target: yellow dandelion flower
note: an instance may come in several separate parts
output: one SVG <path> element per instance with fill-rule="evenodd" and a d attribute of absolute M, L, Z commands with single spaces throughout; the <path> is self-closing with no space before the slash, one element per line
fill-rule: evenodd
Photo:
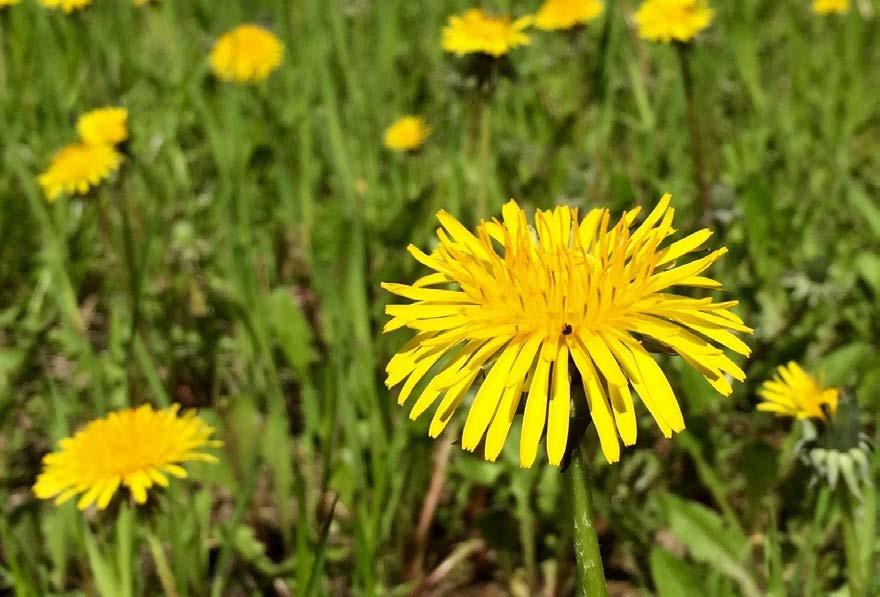
<path fill-rule="evenodd" d="M 612 228 L 608 209 L 593 209 L 579 222 L 577 209 L 562 206 L 536 213 L 534 228 L 528 224 L 525 212 L 512 200 L 503 207 L 501 220 L 481 221 L 474 235 L 444 210 L 439 213 L 438 248 L 429 256 L 411 244 L 409 251 L 417 261 L 435 271 L 410 285 L 383 283 L 383 289 L 415 302 L 387 306 L 386 333 L 406 326 L 418 334 L 388 362 L 386 384 L 390 388 L 403 382 L 398 401 L 403 405 L 423 378 L 432 371 L 409 415 L 414 420 L 440 399 L 428 432 L 433 438 L 441 433 L 476 381 L 480 380 L 463 429 L 462 447 L 473 452 L 485 437 L 484 457 L 494 461 L 500 453 L 524 392 L 526 396 L 520 448 L 520 465 L 532 466 L 545 428 L 548 459 L 555 466 L 562 460 L 569 432 L 571 374 L 576 370 L 582 379 L 586 402 L 607 460 L 614 463 L 620 456 L 619 438 L 627 446 L 636 441 L 636 419 L 631 389 L 636 391 L 666 437 L 685 428 L 683 416 L 667 378 L 639 338 L 661 342 L 695 368 L 720 394 L 731 394 L 730 376 L 742 382 L 744 373 L 717 345 L 747 356 L 750 348 L 732 332 L 752 332 L 731 310 L 737 301 L 715 302 L 710 298 L 693 298 L 671 292 L 669 287 L 718 288 L 721 284 L 701 274 L 727 251 L 723 248 L 688 262 L 684 257 L 702 246 L 712 234 L 707 228 L 661 247 L 674 230 L 670 196 L 666 194 L 644 221 L 633 230 L 639 208 L 626 212 Z"/>
<path fill-rule="evenodd" d="M 524 31 L 532 22 L 532 16 L 521 17 L 513 21 L 508 17 L 491 17 L 480 9 L 471 9 L 460 15 L 450 16 L 447 25 L 442 32 L 442 48 L 446 51 L 460 56 L 477 53 L 486 54 L 497 58 L 506 55 L 511 49 L 531 43 Z"/>
<path fill-rule="evenodd" d="M 89 144 L 97 144 L 116 145 L 128 139 L 127 121 L 128 113 L 126 109 L 117 107 L 106 107 L 93 110 L 80 116 L 76 124 L 76 128 L 81 140 Z"/>
<path fill-rule="evenodd" d="M 813 13 L 819 15 L 834 14 L 832 13 L 843 14 L 849 11 L 849 0 L 814 0 L 812 6 Z"/>
<path fill-rule="evenodd" d="M 384 143 L 386 147 L 394 151 L 405 152 L 413 151 L 419 149 L 431 132 L 431 128 L 422 117 L 414 116 L 404 116 L 393 122 L 386 130 L 384 136 Z"/>
<path fill-rule="evenodd" d="M 20 0 L 0 0 L 0 8 L 15 5 L 20 3 Z"/>
<path fill-rule="evenodd" d="M 789 416 L 799 419 L 816 418 L 825 420 L 826 416 L 823 410 L 823 406 L 828 408 L 832 415 L 837 409 L 839 389 L 831 387 L 823 387 L 819 381 L 805 371 L 794 361 L 787 364 L 779 367 L 773 379 L 764 382 L 758 393 L 764 401 L 757 405 L 757 410 L 777 413 L 778 416 Z"/>
<path fill-rule="evenodd" d="M 536 28 L 544 30 L 563 30 L 587 23 L 601 16 L 604 10 L 604 4 L 599 0 L 546 0 L 535 15 L 534 21 Z"/>
<path fill-rule="evenodd" d="M 220 37 L 215 44 L 210 55 L 210 60 L 213 71 L 217 77 L 223 80 L 241 83 L 255 82 L 264 80 L 280 66 L 283 56 L 284 46 L 275 34 L 257 25 L 245 24 L 237 27 Z"/>
<path fill-rule="evenodd" d="M 59 150 L 53 157 L 48 169 L 38 177 L 38 181 L 49 201 L 54 201 L 63 193 L 84 195 L 119 169 L 123 158 L 112 146 L 103 144 L 73 143 Z"/>
<path fill-rule="evenodd" d="M 105 509 L 120 485 L 127 487 L 136 503 L 143 504 L 147 498 L 147 492 L 154 484 L 165 488 L 169 483 L 167 474 L 180 478 L 187 478 L 187 473 L 180 463 L 191 461 L 218 462 L 215 457 L 200 450 L 204 448 L 218 446 L 220 442 L 209 439 L 214 431 L 191 411 L 178 416 L 179 405 L 156 411 L 149 404 L 137 408 L 115 411 L 105 418 L 92 421 L 72 437 L 61 440 L 59 450 L 45 456 L 43 460 L 44 469 L 37 479 L 33 489 L 39 499 L 53 499 L 57 506 L 80 494 L 77 506 L 82 510 L 95 503 L 98 509 Z"/>
<path fill-rule="evenodd" d="M 154 0 L 133 0 L 133 5 L 137 7 L 141 7 L 151 3 Z"/>
<path fill-rule="evenodd" d="M 668 42 L 673 41 L 686 42 L 691 40 L 700 32 L 710 25 L 714 17 L 714 11 L 708 7 L 705 0 L 646 0 L 640 7 L 634 17 L 639 36 L 650 41 Z"/>
<path fill-rule="evenodd" d="M 63 11 L 64 13 L 69 14 L 76 10 L 82 9 L 92 4 L 92 0 L 40 0 L 40 2 L 45 8 L 59 9 Z"/>

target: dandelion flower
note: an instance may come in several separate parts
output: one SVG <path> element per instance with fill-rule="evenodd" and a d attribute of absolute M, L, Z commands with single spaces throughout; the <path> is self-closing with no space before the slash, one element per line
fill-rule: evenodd
<path fill-rule="evenodd" d="M 0 9 L 1 9 L 5 7 L 14 5 L 19 4 L 20 0 L 0 0 Z"/>
<path fill-rule="evenodd" d="M 743 372 L 716 344 L 746 356 L 750 348 L 731 332 L 752 332 L 731 310 L 736 301 L 722 302 L 672 293 L 669 288 L 718 288 L 721 284 L 701 274 L 727 251 L 722 248 L 690 261 L 683 257 L 701 247 L 712 233 L 705 229 L 660 247 L 673 232 L 669 194 L 665 196 L 643 222 L 633 229 L 639 208 L 626 212 L 612 228 L 608 209 L 594 209 L 579 221 L 577 209 L 561 206 L 536 213 L 534 228 L 528 224 L 525 212 L 512 200 L 502 208 L 503 220 L 481 221 L 474 235 L 444 210 L 439 212 L 438 247 L 430 256 L 412 245 L 408 249 L 415 259 L 434 271 L 410 285 L 384 283 L 383 289 L 415 302 L 388 306 L 386 332 L 406 327 L 418 332 L 388 363 L 386 384 L 390 388 L 404 382 L 397 401 L 403 405 L 419 383 L 431 371 L 409 415 L 415 419 L 440 399 L 428 432 L 433 438 L 440 434 L 473 385 L 480 379 L 463 431 L 462 447 L 473 452 L 485 437 L 484 457 L 494 461 L 501 451 L 524 392 L 526 397 L 520 447 L 520 464 L 526 468 L 533 464 L 544 429 L 549 461 L 556 466 L 563 458 L 569 431 L 571 374 L 575 368 L 582 378 L 586 401 L 608 462 L 620 460 L 619 437 L 626 446 L 636 443 L 636 419 L 631 389 L 637 393 L 666 437 L 685 428 L 683 416 L 668 380 L 639 338 L 645 338 L 664 344 L 696 369 L 722 395 L 733 391 L 727 376 L 743 381 Z"/>
<path fill-rule="evenodd" d="M 212 49 L 210 60 L 213 71 L 217 77 L 223 80 L 241 83 L 255 82 L 264 80 L 280 66 L 283 56 L 284 46 L 275 34 L 257 25 L 245 24 L 237 27 L 219 38 Z"/>
<path fill-rule="evenodd" d="M 774 379 L 765 381 L 758 393 L 763 400 L 756 408 L 761 411 L 773 412 L 780 416 L 787 416 L 799 419 L 815 418 L 827 420 L 823 407 L 827 408 L 832 415 L 837 409 L 839 389 L 831 387 L 823 387 L 820 382 L 804 370 L 795 362 L 791 362 L 778 368 Z"/>
<path fill-rule="evenodd" d="M 97 144 L 116 145 L 128 139 L 127 120 L 128 113 L 126 109 L 117 107 L 106 107 L 93 110 L 80 116 L 76 124 L 77 131 L 82 141 L 89 144 Z"/>
<path fill-rule="evenodd" d="M 522 17 L 513 21 L 506 17 L 491 17 L 480 9 L 471 9 L 460 15 L 450 16 L 447 25 L 442 32 L 442 48 L 446 51 L 460 56 L 481 53 L 498 58 L 507 54 L 511 49 L 524 45 L 528 45 L 530 41 L 524 31 L 532 22 L 532 16 Z"/>
<path fill-rule="evenodd" d="M 133 0 L 133 5 L 137 7 L 141 7 L 151 3 L 153 1 L 151 0 Z"/>
<path fill-rule="evenodd" d="M 398 119 L 387 128 L 384 135 L 384 143 L 386 147 L 394 151 L 401 152 L 410 152 L 419 149 L 431 132 L 431 128 L 427 124 L 423 118 L 416 116 L 405 116 Z"/>
<path fill-rule="evenodd" d="M 64 13 L 69 14 L 76 10 L 82 9 L 92 4 L 92 0 L 40 0 L 40 2 L 45 8 L 59 9 L 63 11 Z"/>
<path fill-rule="evenodd" d="M 43 462 L 44 468 L 32 489 L 40 499 L 54 499 L 55 504 L 61 504 L 76 496 L 80 496 L 77 505 L 82 510 L 94 503 L 98 509 L 105 509 L 121 485 L 127 487 L 136 503 L 143 504 L 147 498 L 147 492 L 154 484 L 165 487 L 169 484 L 167 473 L 180 479 L 188 476 L 181 464 L 190 461 L 217 462 L 215 457 L 200 450 L 216 446 L 220 443 L 209 438 L 214 431 L 191 411 L 178 417 L 178 405 L 156 412 L 149 404 L 140 407 L 110 413 L 108 417 L 92 421 L 72 437 L 61 440 L 59 450 L 45 456 Z"/>
<path fill-rule="evenodd" d="M 119 169 L 123 158 L 112 146 L 104 144 L 72 143 L 59 150 L 53 157 L 48 169 L 38 177 L 38 182 L 49 200 L 54 201 L 63 193 L 84 195 Z"/>
<path fill-rule="evenodd" d="M 832 13 L 843 14 L 849 11 L 849 0 L 814 0 L 812 6 L 813 13 L 819 15 L 834 14 Z"/>
<path fill-rule="evenodd" d="M 687 42 L 694 38 L 697 34 L 709 26 L 714 18 L 714 11 L 708 7 L 705 0 L 645 0 L 636 13 L 634 18 L 637 26 L 639 36 L 650 41 L 668 42 L 672 41 Z"/>
<path fill-rule="evenodd" d="M 563 30 L 587 23 L 599 17 L 605 8 L 601 0 L 545 0 L 544 4 L 540 7 L 535 16 L 535 25 L 538 29 L 547 30 Z"/>

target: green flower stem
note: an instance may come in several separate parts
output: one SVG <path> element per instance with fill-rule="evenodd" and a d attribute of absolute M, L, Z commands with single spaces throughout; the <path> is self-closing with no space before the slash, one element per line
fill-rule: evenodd
<path fill-rule="evenodd" d="M 590 489 L 589 466 L 589 453 L 586 440 L 575 451 L 567 476 L 571 500 L 573 524 L 573 535 L 580 590 L 579 594 L 588 597 L 608 597 L 607 589 L 599 545 L 593 518 L 593 507 Z"/>
<path fill-rule="evenodd" d="M 695 103 L 694 82 L 690 62 L 690 52 L 693 46 L 683 43 L 675 43 L 679 59 L 686 105 L 686 114 L 691 140 L 691 146 L 699 198 L 699 221 L 705 224 L 709 209 L 709 197 L 705 171 L 701 133 Z"/>
<path fill-rule="evenodd" d="M 481 97 L 478 101 L 479 124 L 478 145 L 479 181 L 476 208 L 477 219 L 487 218 L 489 213 L 488 199 L 490 178 L 493 174 L 491 147 L 491 107 L 489 103 L 489 99 Z"/>
<path fill-rule="evenodd" d="M 841 521 L 846 561 L 849 593 L 851 597 L 865 597 L 866 593 L 865 581 L 859 547 L 860 543 L 858 534 L 853 497 L 844 484 L 837 488 L 840 499 L 842 516 Z"/>

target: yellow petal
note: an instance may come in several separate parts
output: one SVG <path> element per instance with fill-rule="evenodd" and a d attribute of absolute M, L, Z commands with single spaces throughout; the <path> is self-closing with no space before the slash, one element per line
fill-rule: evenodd
<path fill-rule="evenodd" d="M 525 468 L 531 467 L 535 460 L 541 436 L 543 432 L 547 413 L 547 385 L 550 368 L 550 361 L 540 358 L 537 362 L 532 378 L 527 398 L 524 415 L 520 446 L 520 465 Z"/>
<path fill-rule="evenodd" d="M 564 455 L 565 449 L 567 443 L 570 417 L 570 383 L 568 369 L 568 346 L 564 343 L 560 343 L 557 356 L 553 366 L 551 397 L 549 405 L 547 437 L 547 451 L 550 464 L 559 465 Z"/>
<path fill-rule="evenodd" d="M 462 448 L 471 451 L 475 450 L 488 426 L 501 398 L 510 369 L 522 345 L 512 342 L 502 352 L 494 364 L 479 390 L 470 409 L 465 425 L 462 438 Z"/>

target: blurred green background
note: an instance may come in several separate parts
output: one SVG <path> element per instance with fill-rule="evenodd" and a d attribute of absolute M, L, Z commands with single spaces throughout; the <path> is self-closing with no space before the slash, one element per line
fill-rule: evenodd
<path fill-rule="evenodd" d="M 698 204 L 677 51 L 638 40 L 631 25 L 634 0 L 608 0 L 605 18 L 571 33 L 531 32 L 532 44 L 511 53 L 509 71 L 489 101 L 481 100 L 438 42 L 447 16 L 469 7 L 467 3 L 399 0 L 167 0 L 142 8 L 105 0 L 69 17 L 27 0 L 0 15 L 0 595 L 572 595 L 574 583 L 566 500 L 558 470 L 541 464 L 527 471 L 516 466 L 517 427 L 499 464 L 487 464 L 445 439 L 429 440 L 426 420 L 411 423 L 382 383 L 384 364 L 408 334 L 380 335 L 386 296 L 379 281 L 412 281 L 422 270 L 404 251 L 409 242 L 428 248 L 441 207 L 471 224 L 514 196 L 530 209 L 562 203 L 625 209 L 672 192 L 680 231 L 694 230 Z M 716 18 L 691 53 L 715 244 L 731 251 L 712 271 L 755 332 L 747 382 L 723 400 L 677 359 L 662 362 L 686 411 L 687 432 L 664 440 L 642 408 L 638 444 L 615 466 L 597 460 L 595 485 L 600 539 L 612 595 L 852 595 L 836 504 L 793 456 L 798 426 L 754 411 L 756 387 L 780 364 L 794 359 L 858 400 L 871 435 L 880 416 L 880 31 L 877 1 L 854 2 L 848 16 L 816 17 L 805 0 L 715 1 Z M 151 495 L 148 508 L 79 513 L 72 502 L 60 508 L 36 500 L 31 491 L 43 453 L 98 413 L 145 402 L 198 408 L 224 441 L 220 466 L 192 465 L 193 478 Z M 46 203 L 35 180 L 55 149 L 72 140 L 75 116 L 103 104 L 129 108 L 130 152 L 119 176 L 87 198 Z M 212 40 L 242 21 L 264 24 L 286 43 L 284 65 L 264 83 L 249 88 L 218 83 L 207 68 Z M 857 547 L 863 595 L 880 595 L 876 498 L 872 488 L 861 503 Z M 417 155 L 392 154 L 382 146 L 383 128 L 403 113 L 423 114 L 435 131 Z M 486 9 L 520 15 L 535 10 L 538 2 L 486 2 Z"/>

